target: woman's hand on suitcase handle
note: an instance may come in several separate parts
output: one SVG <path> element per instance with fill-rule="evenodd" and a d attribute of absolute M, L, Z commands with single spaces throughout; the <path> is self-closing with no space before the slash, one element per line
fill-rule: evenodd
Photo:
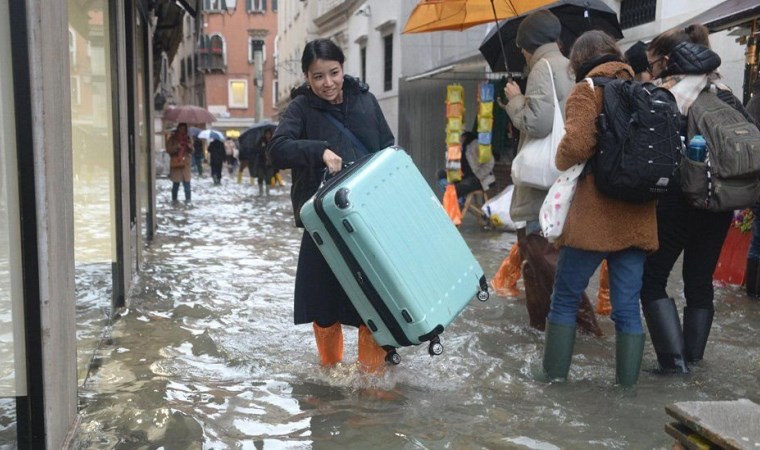
<path fill-rule="evenodd" d="M 343 162 L 341 157 L 328 148 L 324 150 L 322 157 L 327 169 L 330 174 L 334 174 L 340 171 L 343 167 Z"/>

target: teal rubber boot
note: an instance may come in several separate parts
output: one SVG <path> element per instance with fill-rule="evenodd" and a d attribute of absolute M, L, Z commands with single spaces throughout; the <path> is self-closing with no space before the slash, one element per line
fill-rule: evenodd
<path fill-rule="evenodd" d="M 543 370 L 548 381 L 559 379 L 567 379 L 571 362 L 573 352 L 576 330 L 576 324 L 568 325 L 558 324 L 547 321 L 545 332 L 545 344 L 543 360 Z"/>
<path fill-rule="evenodd" d="M 624 387 L 631 387 L 636 384 L 640 370 L 644 346 L 645 334 L 637 334 L 617 333 L 616 338 L 616 383 Z"/>

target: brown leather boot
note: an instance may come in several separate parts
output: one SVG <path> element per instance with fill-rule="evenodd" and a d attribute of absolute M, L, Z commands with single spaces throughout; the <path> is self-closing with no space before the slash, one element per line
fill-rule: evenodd
<path fill-rule="evenodd" d="M 370 331 L 364 324 L 359 327 L 358 344 L 358 359 L 361 365 L 362 369 L 368 372 L 375 372 L 380 370 L 385 364 L 386 351 L 381 346 L 377 344 Z"/>
<path fill-rule="evenodd" d="M 329 366 L 333 366 L 342 360 L 343 354 L 343 337 L 341 324 L 337 322 L 327 327 L 321 327 L 314 321 L 313 326 L 317 348 L 319 353 L 322 365 Z"/>

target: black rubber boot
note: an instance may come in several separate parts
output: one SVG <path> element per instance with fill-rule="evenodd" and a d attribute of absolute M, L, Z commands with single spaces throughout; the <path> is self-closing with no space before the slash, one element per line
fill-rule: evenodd
<path fill-rule="evenodd" d="M 658 359 L 660 373 L 669 374 L 684 374 L 689 373 L 685 360 L 684 349 L 684 338 L 681 328 L 681 324 L 675 303 L 672 298 L 662 298 L 644 304 L 643 311 L 650 337 Z"/>
<path fill-rule="evenodd" d="M 684 355 L 686 359 L 687 363 L 694 363 L 702 360 L 712 324 L 714 313 L 714 309 L 697 308 L 685 307 L 683 317 Z"/>
<path fill-rule="evenodd" d="M 760 265 L 758 264 L 760 261 L 758 258 L 748 258 L 747 261 L 745 275 L 747 296 L 754 298 L 760 298 Z"/>
<path fill-rule="evenodd" d="M 576 324 L 564 325 L 548 322 L 547 320 L 545 334 L 545 344 L 543 360 L 543 368 L 549 381 L 557 379 L 567 379 L 572 357 L 575 338 Z"/>
<path fill-rule="evenodd" d="M 617 333 L 616 338 L 616 383 L 624 387 L 631 387 L 635 385 L 637 381 L 641 365 L 645 338 L 644 334 L 637 334 Z"/>

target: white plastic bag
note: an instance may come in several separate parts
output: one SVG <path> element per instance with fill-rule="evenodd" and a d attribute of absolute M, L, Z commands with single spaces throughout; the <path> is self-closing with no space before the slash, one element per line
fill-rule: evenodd
<path fill-rule="evenodd" d="M 514 189 L 514 185 L 510 185 L 494 197 L 488 200 L 481 208 L 484 214 L 495 228 L 512 231 L 525 226 L 525 222 L 513 222 L 509 213 Z"/>
<path fill-rule="evenodd" d="M 562 111 L 557 96 L 550 64 L 545 60 L 547 64 L 552 84 L 552 90 L 554 102 L 554 114 L 552 131 L 545 138 L 526 138 L 512 164 L 511 175 L 513 183 L 518 186 L 525 186 L 540 189 L 549 189 L 560 174 L 556 166 L 555 159 L 557 148 L 565 132 Z"/>
<path fill-rule="evenodd" d="M 585 162 L 575 165 L 560 174 L 556 181 L 550 188 L 540 210 L 539 219 L 543 236 L 550 242 L 554 242 L 562 233 L 569 209 L 577 187 L 578 179 L 582 172 L 585 166 Z"/>

